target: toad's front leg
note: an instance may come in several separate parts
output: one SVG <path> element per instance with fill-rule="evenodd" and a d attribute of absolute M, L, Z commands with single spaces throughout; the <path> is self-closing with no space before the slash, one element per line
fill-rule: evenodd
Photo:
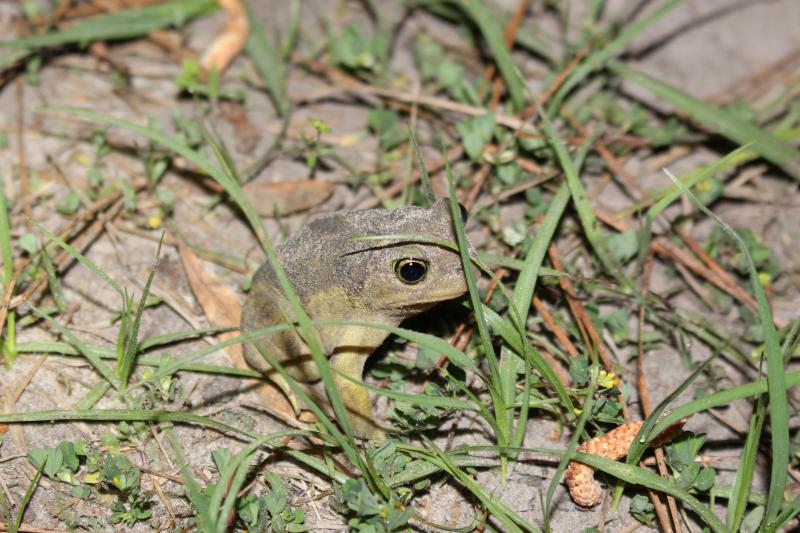
<path fill-rule="evenodd" d="M 335 351 L 330 360 L 330 364 L 334 371 L 334 380 L 348 413 L 350 424 L 355 436 L 360 438 L 381 441 L 385 438 L 384 430 L 377 424 L 372 415 L 372 406 L 367 389 L 363 384 L 362 378 L 365 363 L 370 354 L 370 350 L 349 347 Z M 347 379 L 340 374 L 350 377 L 353 381 Z"/>

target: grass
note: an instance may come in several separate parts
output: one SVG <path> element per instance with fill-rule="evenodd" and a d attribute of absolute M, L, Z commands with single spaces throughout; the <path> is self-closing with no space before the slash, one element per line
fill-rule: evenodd
<path fill-rule="evenodd" d="M 17 175 L 0 181 L 0 251 L 3 291 L 0 321 L 9 407 L 0 419 L 37 435 L 28 442 L 51 442 L 52 424 L 84 423 L 97 432 L 90 442 L 64 437 L 56 446 L 22 447 L 12 433 L 0 434 L 0 458 L 16 453 L 34 468 L 22 494 L 0 490 L 3 526 L 14 532 L 29 526 L 30 510 L 54 495 L 87 499 L 102 515 L 90 527 L 194 528 L 204 531 L 304 531 L 316 527 L 306 498 L 272 466 L 279 457 L 295 465 L 299 481 L 322 480 L 324 503 L 355 531 L 397 531 L 419 525 L 445 530 L 560 531 L 573 505 L 559 494 L 562 474 L 572 459 L 587 463 L 617 486 L 611 505 L 627 504 L 622 516 L 668 531 L 670 520 L 709 530 L 773 532 L 796 526 L 800 497 L 788 481 L 797 464 L 796 406 L 787 391 L 800 385 L 800 315 L 777 321 L 772 310 L 798 296 L 789 271 L 797 265 L 777 262 L 771 237 L 752 233 L 746 220 L 723 220 L 729 198 L 751 207 L 764 204 L 767 193 L 751 186 L 742 197 L 741 176 L 767 163 L 773 179 L 787 187 L 800 176 L 796 86 L 776 86 L 768 99 L 720 107 L 632 67 L 625 51 L 681 2 L 666 0 L 631 18 L 607 12 L 602 2 L 589 2 L 585 19 L 577 20 L 566 2 L 507 14 L 489 2 L 468 1 L 364 6 L 372 31 L 337 19 L 314 25 L 301 1 L 287 4 L 284 23 L 263 26 L 259 3 L 243 3 L 251 30 L 238 63 L 217 78 L 196 77 L 193 100 L 175 103 L 194 112 L 193 120 L 131 118 L 125 107 L 109 112 L 65 97 L 34 111 L 56 125 L 64 153 L 79 144 L 76 124 L 87 123 L 97 132 L 62 177 L 80 200 L 74 205 L 41 186 L 48 167 L 29 164 L 30 184 Z M 454 224 L 455 242 L 440 241 L 425 232 L 369 238 L 448 248 L 459 253 L 469 290 L 462 303 L 410 327 L 359 321 L 324 321 L 310 316 L 276 253 L 275 239 L 291 231 L 282 221 L 265 223 L 242 185 L 277 157 L 296 161 L 310 179 L 338 172 L 348 177 L 336 190 L 377 193 L 386 208 L 407 200 L 429 206 L 444 183 Z M 60 54 L 87 55 L 94 41 L 144 43 L 152 31 L 170 27 L 188 34 L 217 4 L 203 0 L 175 0 L 106 13 L 41 13 L 26 3 L 26 35 L 1 42 L 0 73 L 44 85 Z M 210 415 L 197 412 L 189 393 L 205 376 L 216 386 L 262 376 L 209 359 L 248 340 L 294 328 L 308 346 L 334 415 L 312 399 L 271 352 L 260 351 L 319 421 L 273 432 L 238 405 Z M 223 327 L 178 326 L 177 316 L 194 317 L 165 276 L 174 262 L 175 228 L 182 243 L 214 262 L 226 286 L 246 285 L 253 267 L 262 256 L 271 264 L 295 321 L 238 335 Z M 319 327 L 373 327 L 394 335 L 365 388 L 390 400 L 389 420 L 397 431 L 383 444 L 355 440 Z M 733 469 L 717 460 L 712 438 L 688 432 L 666 446 L 666 476 L 641 463 L 651 441 L 672 424 L 687 417 L 714 421 L 706 413 L 735 405 L 747 413 L 728 442 L 738 458 Z M 579 453 L 578 444 L 646 411 L 649 415 L 624 462 Z M 344 134 L 352 108 L 324 116 L 331 95 L 356 94 L 358 112 L 379 109 L 380 120 L 372 125 L 378 155 L 367 163 L 349 148 L 369 134 L 364 122 L 356 135 Z M 619 169 L 629 160 L 645 166 L 672 146 L 699 155 L 694 166 L 667 180 L 636 182 Z M 44 372 L 28 373 L 33 353 L 58 365 L 66 357 L 86 364 L 67 399 L 35 397 L 48 384 Z M 502 483 L 531 483 L 519 474 L 534 453 L 546 456 L 549 479 L 530 487 L 529 504 L 503 498 Z M 249 112 L 265 106 L 275 113 L 270 148 L 238 153 L 247 135 L 258 136 L 262 125 L 248 131 Z M 421 510 L 420 498 L 429 492 L 440 507 L 441 484 L 457 487 L 462 497 L 452 515 Z M 631 81 L 677 113 L 668 117 L 620 91 L 619 80 Z M 111 74 L 124 101 L 139 102 L 142 91 L 110 57 Z M 449 27 L 464 40 L 456 48 L 433 32 L 415 33 L 421 23 Z M 651 353 L 668 353 L 670 364 L 661 375 L 648 375 Z M 88 527 L 87 519 L 70 511 L 57 515 L 62 528 Z M 181 474 L 158 481 L 169 490 L 154 498 L 152 476 L 173 467 Z M 545 448 L 531 445 L 544 430 L 561 432 L 561 442 Z M 172 518 L 160 497 L 182 502 L 192 515 Z M 641 505 L 644 489 L 676 499 L 675 516 L 657 497 Z M 606 201 L 602 189 L 607 174 L 624 200 Z M 415 58 L 411 67 L 392 63 L 399 46 Z M 221 132 L 229 119 L 244 135 L 235 142 Z M 326 94 L 308 90 L 304 76 L 324 80 Z M 554 22 L 531 38 L 528 29 L 540 24 L 533 12 Z M 88 292 L 68 276 L 71 272 L 92 276 Z M 408 97 L 410 78 L 417 80 L 426 99 Z M 479 205 L 464 224 L 458 202 Z M 147 186 L 131 186 L 140 166 L 147 169 Z M 555 176 L 531 188 L 531 173 Z M 101 285 L 114 295 L 110 301 L 95 301 Z M 113 245 L 116 254 L 98 254 L 98 243 Z M 397 40 L 396 32 L 411 29 L 411 41 Z M 447 157 L 454 145 L 470 156 Z M 408 125 L 408 138 L 391 130 Z M 121 131 L 136 141 L 114 141 Z M 480 250 L 471 256 L 467 236 Z M 87 76 L 80 66 L 67 75 Z M 165 302 L 150 308 L 154 294 Z"/>

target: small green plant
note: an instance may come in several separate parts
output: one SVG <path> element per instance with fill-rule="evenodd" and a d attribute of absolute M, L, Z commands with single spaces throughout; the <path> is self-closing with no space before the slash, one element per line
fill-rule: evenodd
<path fill-rule="evenodd" d="M 407 506 L 392 495 L 387 501 L 374 494 L 368 487 L 363 478 L 350 479 L 341 486 L 337 485 L 331 498 L 331 505 L 338 512 L 349 517 L 348 524 L 352 530 L 367 533 L 382 533 L 398 531 L 407 527 L 408 521 L 413 514 L 413 507 Z"/>
<path fill-rule="evenodd" d="M 309 168 L 312 175 L 320 162 L 320 158 L 335 153 L 331 146 L 323 142 L 321 138 L 322 134 L 330 132 L 332 128 L 323 120 L 309 117 L 308 122 L 312 129 L 312 134 L 308 134 L 304 128 L 300 128 L 300 136 L 305 146 L 305 163 Z"/>
<path fill-rule="evenodd" d="M 638 494 L 632 498 L 629 508 L 629 511 L 634 518 L 646 526 L 653 527 L 656 516 L 654 506 L 648 497 L 644 495 Z"/>
<path fill-rule="evenodd" d="M 703 466 L 695 460 L 706 439 L 705 435 L 697 435 L 685 431 L 681 436 L 668 444 L 666 448 L 669 464 L 673 471 L 679 485 L 685 489 L 700 492 L 707 492 L 714 486 L 716 473 L 713 468 Z"/>
<path fill-rule="evenodd" d="M 458 122 L 456 127 L 461 136 L 461 138 L 466 154 L 474 161 L 480 161 L 485 146 L 489 143 L 493 136 L 496 124 L 495 116 L 488 112 L 487 114 Z"/>
<path fill-rule="evenodd" d="M 331 37 L 330 44 L 331 58 L 333 62 L 358 75 L 368 78 L 376 73 L 381 67 L 379 60 L 381 56 L 382 36 L 378 35 L 369 36 L 365 34 L 362 26 L 352 22 L 344 28 L 337 37 Z"/>
<path fill-rule="evenodd" d="M 219 99 L 241 102 L 245 100 L 245 94 L 240 90 L 226 90 L 220 86 L 220 73 L 215 69 L 204 75 L 197 59 L 191 58 L 187 58 L 181 64 L 181 69 L 174 81 L 177 87 L 181 90 L 193 96 L 198 96 L 214 100 Z"/>
<path fill-rule="evenodd" d="M 237 510 L 239 518 L 250 532 L 257 533 L 272 531 L 276 533 L 294 533 L 307 531 L 311 530 L 304 522 L 306 517 L 301 509 L 290 504 L 286 486 L 280 478 L 266 471 L 265 476 L 271 489 L 259 496 L 249 494 L 237 501 Z"/>
<path fill-rule="evenodd" d="M 369 130 L 377 136 L 378 140 L 379 146 L 383 151 L 387 152 L 408 140 L 407 134 L 403 127 L 402 119 L 396 111 L 383 107 L 377 107 L 372 109 L 368 113 L 367 122 Z"/>
<path fill-rule="evenodd" d="M 116 500 L 107 504 L 111 511 L 110 522 L 130 527 L 137 522 L 147 520 L 151 515 L 149 500 L 153 497 L 151 491 L 140 491 L 141 471 L 126 457 L 116 452 L 100 453 L 84 441 L 73 442 L 65 441 L 53 448 L 40 448 L 32 450 L 28 457 L 33 465 L 51 479 L 72 485 L 70 495 L 84 500 L 90 497 L 93 486 L 102 491 L 116 493 Z"/>

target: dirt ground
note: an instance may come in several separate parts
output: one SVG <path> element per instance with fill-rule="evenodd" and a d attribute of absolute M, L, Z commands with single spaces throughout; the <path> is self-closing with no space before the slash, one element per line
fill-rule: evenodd
<path fill-rule="evenodd" d="M 0 180 L 18 213 L 20 153 L 38 198 L 31 217 L 52 230 L 69 220 L 52 208 L 87 180 L 87 163 L 94 155 L 92 137 L 98 125 L 42 107 L 65 106 L 90 108 L 141 123 L 145 117 L 155 117 L 167 130 L 177 109 L 191 119 L 198 104 L 177 93 L 174 82 L 180 68 L 175 56 L 151 39 L 138 40 L 52 56 L 42 67 L 38 84 L 7 80 L 0 90 L 0 130 L 9 133 L 9 146 L 0 152 Z M 753 78 L 776 64 L 800 56 L 800 3 L 795 0 L 752 1 L 685 1 L 636 40 L 628 55 L 639 68 L 700 98 L 723 104 L 751 91 Z M 800 202 L 796 182 L 772 175 L 770 168 L 757 177 L 761 201 L 725 199 L 714 207 L 723 218 L 753 229 L 772 248 L 786 276 L 772 302 L 776 317 L 786 324 L 800 309 Z M 332 129 L 323 135 L 355 169 L 370 169 L 376 165 L 376 140 L 367 130 L 367 112 L 377 96 L 354 96 L 315 74 L 294 67 L 289 78 L 289 96 L 299 105 L 288 126 L 288 138 L 297 141 L 309 117 L 323 119 Z M 209 208 L 219 197 L 206 180 L 175 167 L 162 180 L 176 195 L 170 231 L 198 248 L 261 261 L 258 243 L 238 214 L 225 203 Z M 23 354 L 12 369 L 0 368 L 0 387 L 6 410 L 19 412 L 71 408 L 99 379 L 81 359 Z M 213 109 L 206 123 L 224 140 L 239 168 L 245 168 L 268 149 L 283 127 L 266 95 L 241 81 L 253 78 L 251 65 L 238 58 L 223 77 L 224 87 L 247 92 L 246 104 L 227 103 Z M 147 230 L 147 199 L 135 218 L 114 215 L 85 249 L 85 254 L 120 284 L 140 292 L 156 252 L 158 231 Z M 262 432 L 277 431 L 283 425 L 258 407 L 258 399 L 240 379 L 184 373 L 179 380 L 186 408 Z M 62 276 L 70 329 L 93 343 L 114 347 L 118 326 L 109 320 L 120 304 L 116 293 L 88 269 L 74 263 Z M 152 288 L 165 302 L 145 312 L 140 333 L 144 337 L 209 325 L 187 280 L 177 246 L 165 245 Z M 31 449 L 82 438 L 97 442 L 108 427 L 78 423 L 11 426 L 0 446 L 0 482 L 14 503 L 20 500 L 33 473 L 23 456 Z M 557 463 L 531 454 L 513 467 L 505 484 L 492 469 L 478 473 L 477 480 L 533 524 L 542 524 L 541 499 Z M 65 485 L 43 480 L 26 514 L 24 523 L 41 528 L 92 527 L 91 517 L 109 513 L 104 506 L 71 498 Z M 627 495 L 616 513 L 600 506 L 586 511 L 576 506 L 561 485 L 556 495 L 551 524 L 555 532 L 580 531 L 603 520 L 607 531 L 632 531 L 637 523 L 629 513 Z M 398 36 L 392 54 L 392 74 L 413 88 L 419 85 L 410 50 L 412 36 L 424 31 L 456 46 L 463 37 L 451 24 L 418 10 L 413 12 Z M 142 180 L 147 141 L 114 127 L 106 136 L 113 150 L 102 160 L 108 182 Z M 457 528 L 471 522 L 472 505 L 455 484 L 439 481 L 415 503 L 421 517 Z M 213 431 L 179 425 L 177 431 L 195 475 L 205 483 L 216 475 L 210 452 L 222 446 L 238 449 L 242 443 Z M 648 355 L 645 369 L 653 402 L 658 402 L 687 376 L 681 352 L 664 347 Z M 326 19 L 336 27 L 365 18 L 359 2 L 303 1 L 302 34 L 324 36 Z M 660 168 L 666 163 L 674 174 L 718 155 L 709 152 L 659 160 L 642 157 L 625 165 L 643 192 L 655 190 L 670 183 Z M 374 195 L 368 187 L 348 187 L 349 171 L 329 162 L 318 169 L 314 178 L 334 183 L 333 194 L 312 213 L 368 205 Z M 711 416 L 697 416 L 687 423 L 690 431 L 706 433 L 715 453 L 725 456 L 747 411 L 731 409 L 717 415 L 731 421 L 728 425 Z M 154 519 L 132 527 L 143 531 L 171 525 L 170 514 L 181 518 L 189 509 L 168 495 L 182 490 L 163 477 L 143 475 L 145 487 L 157 483 L 166 496 L 154 498 Z M 299 497 L 327 492 L 329 483 L 291 461 L 275 461 L 269 468 L 288 481 L 292 494 Z M 218 12 L 189 23 L 184 48 L 198 52 L 204 50 L 226 21 Z M 291 154 L 278 154 L 255 181 L 308 179 L 308 166 Z M 570 435 L 553 440 L 559 429 L 553 419 L 533 417 L 526 432 L 525 446 L 564 447 Z M 316 531 L 347 529 L 323 498 L 305 503 L 306 521 Z M 131 456 L 151 471 L 177 473 L 177 468 L 160 449 L 158 434 Z M 282 28 L 286 17 L 284 2 L 261 0 L 252 2 L 267 29 Z M 490 443 L 479 421 L 461 417 L 455 443 Z M 205 266 L 242 299 L 245 276 L 208 261 Z M 594 200 L 606 212 L 615 213 L 630 203 L 613 183 Z M 279 239 L 304 222 L 308 212 L 264 223 L 271 235 Z M 0 36 L 12 36 L 19 3 L 0 0 Z M 20 341 L 56 338 L 52 329 L 41 325 L 20 328 Z M 179 357 L 208 345 L 211 338 L 173 344 L 165 351 Z M 130 74 L 130 89 L 120 92 L 108 65 L 124 66 Z M 653 273 L 653 291 L 669 289 L 670 273 L 658 266 Z M 701 241 L 714 228 L 710 222 L 694 226 L 692 236 Z M 535 91 L 537 65 L 519 57 Z M 710 354 L 705 346 L 685 346 L 696 362 Z M 652 101 L 638 86 L 623 87 L 632 96 Z M 224 354 L 216 353 L 205 362 L 231 364 Z M 685 295 L 685 306 L 702 309 L 695 295 Z M 588 174 L 585 186 L 592 191 L 602 178 Z M 104 398 L 97 407 L 121 407 L 117 402 Z M 716 467 L 723 477 L 731 473 L 723 462 Z M 734 383 L 749 379 L 739 374 L 727 376 Z M 617 354 L 622 365 L 633 368 L 624 354 Z M 608 2 L 611 12 L 628 2 Z M 575 6 L 574 20 L 580 20 L 581 6 Z M 506 212 L 513 217 L 515 205 L 510 201 Z M 512 11 L 517 3 L 509 0 L 504 7 Z M 735 316 L 718 317 L 737 325 Z M 165 498 L 176 507 L 167 512 Z M 18 224 L 16 234 L 28 231 Z"/>

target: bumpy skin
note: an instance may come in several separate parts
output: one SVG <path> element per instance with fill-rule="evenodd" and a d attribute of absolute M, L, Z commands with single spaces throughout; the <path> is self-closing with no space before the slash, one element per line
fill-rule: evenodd
<path fill-rule="evenodd" d="M 456 242 L 448 202 L 445 198 L 429 208 L 410 207 L 339 212 L 318 217 L 302 228 L 276 250 L 277 256 L 310 317 L 315 320 L 353 320 L 397 325 L 403 320 L 427 309 L 436 303 L 457 297 L 468 291 L 459 255 L 453 251 L 430 243 L 395 241 L 353 241 L 357 237 L 402 234 L 432 236 Z M 349 326 L 324 326 L 317 329 L 331 366 L 360 382 L 367 357 L 388 337 L 388 332 L 372 328 Z M 251 293 L 244 305 L 242 315 L 242 331 L 248 331 L 283 323 L 294 318 L 270 265 L 266 262 L 255 274 Z M 311 384 L 319 380 L 320 376 L 308 349 L 296 333 L 286 331 L 259 339 L 260 345 L 278 360 L 299 383 Z M 383 432 L 371 415 L 371 403 L 366 388 L 333 375 L 349 414 L 354 433 L 361 438 L 382 439 Z M 300 407 L 288 384 L 265 360 L 252 344 L 246 343 L 244 355 L 250 364 L 278 385 L 288 397 L 296 411 Z M 425 261 L 429 267 L 425 278 L 417 284 L 403 283 L 395 272 L 396 262 L 408 258 Z M 318 388 L 307 386 L 306 390 L 325 405 Z"/>

